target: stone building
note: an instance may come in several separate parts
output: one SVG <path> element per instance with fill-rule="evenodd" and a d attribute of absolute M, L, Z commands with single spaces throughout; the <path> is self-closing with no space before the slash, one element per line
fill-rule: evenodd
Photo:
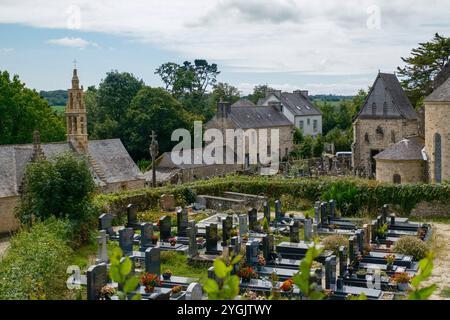
<path fill-rule="evenodd" d="M 406 138 L 375 156 L 377 167 L 376 176 L 378 180 L 386 182 L 403 183 L 417 183 L 422 182 L 439 183 L 443 181 L 450 180 L 450 157 L 448 156 L 450 152 L 450 74 L 448 65 L 436 78 L 434 84 L 435 89 L 424 101 L 424 118 L 423 122 L 424 130 L 424 138 L 420 129 L 418 136 Z"/>
<path fill-rule="evenodd" d="M 370 177 L 374 177 L 376 172 L 376 162 L 374 156 L 407 137 L 418 135 L 418 117 L 416 112 L 406 96 L 397 78 L 394 74 L 379 73 L 360 111 L 354 120 L 353 127 L 354 141 L 352 145 L 352 162 L 355 172 L 359 175 Z"/>
<path fill-rule="evenodd" d="M 144 177 L 132 159 L 119 139 L 95 140 L 88 140 L 87 127 L 87 116 L 83 96 L 83 88 L 79 86 L 79 81 L 76 68 L 73 72 L 72 87 L 69 91 L 68 102 L 66 108 L 67 142 L 47 143 L 41 143 L 39 133 L 35 131 L 33 144 L 11 145 L 0 145 L 0 234 L 14 230 L 18 226 L 13 212 L 19 200 L 23 179 L 27 164 L 35 160 L 44 158 L 50 160 L 56 156 L 68 152 L 72 153 L 78 156 L 84 156 L 87 160 L 95 182 L 101 192 L 107 193 L 130 189 L 142 188 L 145 184 Z"/>
<path fill-rule="evenodd" d="M 250 157 L 249 150 L 250 143 L 258 143 L 261 136 L 267 136 L 267 154 L 271 154 L 272 150 L 271 139 L 271 129 L 278 129 L 279 135 L 279 142 L 278 151 L 281 159 L 287 157 L 293 148 L 293 124 L 283 115 L 281 103 L 277 102 L 271 103 L 270 106 L 251 106 L 231 107 L 230 103 L 222 102 L 217 103 L 217 110 L 216 114 L 205 126 L 207 129 L 212 128 L 218 129 L 222 131 L 224 138 L 226 129 L 241 129 L 248 134 L 248 138 L 244 139 L 245 147 L 245 166 L 248 166 Z M 234 149 L 237 153 L 236 141 Z M 257 157 L 259 160 L 259 152 Z"/>
<path fill-rule="evenodd" d="M 280 90 L 268 90 L 265 98 L 259 100 L 257 105 L 268 106 L 275 103 L 280 105 L 281 112 L 295 127 L 301 130 L 304 135 L 316 136 L 322 133 L 322 112 L 318 109 L 310 102 L 307 90 L 297 90 L 291 93 L 283 92 Z"/>

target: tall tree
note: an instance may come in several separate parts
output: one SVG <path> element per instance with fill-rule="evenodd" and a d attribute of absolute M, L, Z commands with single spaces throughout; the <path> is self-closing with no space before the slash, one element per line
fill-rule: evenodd
<path fill-rule="evenodd" d="M 266 84 L 263 85 L 258 85 L 254 87 L 253 92 L 253 93 L 248 96 L 248 99 L 254 103 L 255 104 L 257 104 L 258 100 L 264 98 L 266 95 L 267 90 L 273 89 Z"/>
<path fill-rule="evenodd" d="M 213 90 L 211 94 L 211 100 L 213 105 L 215 105 L 220 100 L 232 103 L 234 103 L 240 99 L 240 91 L 235 87 L 227 83 L 223 83 L 221 82 L 216 85 L 215 85 Z"/>
<path fill-rule="evenodd" d="M 450 38 L 441 36 L 437 32 L 432 40 L 424 43 L 419 43 L 419 47 L 412 49 L 410 57 L 405 58 L 401 57 L 406 66 L 402 67 L 398 67 L 398 73 L 402 78 L 401 83 L 408 97 L 413 105 L 417 107 L 421 105 L 422 98 L 428 95 L 432 92 L 433 88 L 432 89 L 433 80 L 436 76 L 445 66 L 449 62 L 450 56 Z"/>
<path fill-rule="evenodd" d="M 43 98 L 34 90 L 26 88 L 17 75 L 13 76 L 12 79 L 7 71 L 0 71 L 0 144 L 17 144 L 28 143 L 32 141 L 33 131 L 37 129 L 40 131 L 42 140 L 44 142 L 64 141 L 66 132 L 64 120 L 52 110 L 47 101 Z"/>

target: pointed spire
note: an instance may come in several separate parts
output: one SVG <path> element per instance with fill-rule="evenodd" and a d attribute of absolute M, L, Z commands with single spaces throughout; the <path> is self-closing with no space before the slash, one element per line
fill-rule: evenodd
<path fill-rule="evenodd" d="M 41 143 L 40 132 L 37 130 L 35 130 L 33 134 L 33 150 L 32 161 L 39 161 L 37 160 L 45 159 L 45 156 L 43 151 L 41 147 Z"/>
<path fill-rule="evenodd" d="M 79 80 L 77 74 L 77 69 L 75 69 L 77 68 L 73 69 L 72 86 L 72 89 L 79 89 Z"/>

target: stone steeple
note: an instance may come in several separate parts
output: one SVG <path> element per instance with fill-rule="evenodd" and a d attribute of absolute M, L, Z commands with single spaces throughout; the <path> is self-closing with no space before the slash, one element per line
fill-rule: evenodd
<path fill-rule="evenodd" d="M 83 96 L 83 87 L 80 88 L 79 81 L 76 68 L 73 69 L 72 88 L 68 90 L 68 102 L 66 107 L 67 137 L 67 141 L 71 143 L 74 148 L 80 153 L 87 153 L 88 149 L 87 119 L 86 109 Z"/>

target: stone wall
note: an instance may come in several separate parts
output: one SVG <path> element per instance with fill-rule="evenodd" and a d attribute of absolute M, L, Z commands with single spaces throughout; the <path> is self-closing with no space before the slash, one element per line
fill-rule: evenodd
<path fill-rule="evenodd" d="M 424 169 L 425 171 L 424 161 L 419 160 L 407 161 L 399 161 L 381 160 L 377 160 L 376 163 L 377 163 L 376 180 L 383 182 L 394 183 L 394 175 L 396 174 L 400 175 L 402 184 L 407 183 L 419 183 L 424 181 Z"/>
<path fill-rule="evenodd" d="M 425 104 L 425 147 L 426 153 L 429 159 L 429 176 L 432 183 L 436 182 L 435 175 L 435 159 L 434 155 L 435 151 L 435 134 L 439 133 L 441 137 L 441 142 L 442 164 L 441 168 L 442 172 L 442 181 L 450 180 L 450 106 L 450 102 L 442 103 L 431 103 L 429 102 Z"/>
<path fill-rule="evenodd" d="M 17 229 L 19 227 L 19 223 L 14 214 L 14 210 L 18 203 L 20 197 L 14 196 L 15 197 L 0 198 L 0 234 L 5 234 Z"/>
<path fill-rule="evenodd" d="M 353 168 L 364 171 L 368 175 L 373 174 L 371 167 L 371 150 L 377 150 L 382 151 L 406 137 L 416 135 L 418 131 L 418 125 L 417 120 L 391 119 L 357 119 L 354 123 L 354 142 L 352 146 L 353 156 Z M 367 134 L 368 142 L 366 139 L 366 133 Z M 379 128 L 382 130 L 377 130 Z"/>
<path fill-rule="evenodd" d="M 183 169 L 181 170 L 182 180 L 183 183 L 190 182 L 197 180 L 205 179 L 237 172 L 238 170 L 242 170 L 243 166 L 236 164 L 216 164 L 214 165 L 208 165 L 190 168 Z"/>
<path fill-rule="evenodd" d="M 106 186 L 102 188 L 102 192 L 105 193 L 113 193 L 127 190 L 131 190 L 140 189 L 145 187 L 145 180 L 132 180 L 134 181 L 129 181 L 121 182 L 111 183 Z"/>
<path fill-rule="evenodd" d="M 435 201 L 431 202 L 422 202 L 417 205 L 411 212 L 411 216 L 421 217 L 438 216 L 449 216 L 450 214 L 450 204 L 445 204 Z"/>

